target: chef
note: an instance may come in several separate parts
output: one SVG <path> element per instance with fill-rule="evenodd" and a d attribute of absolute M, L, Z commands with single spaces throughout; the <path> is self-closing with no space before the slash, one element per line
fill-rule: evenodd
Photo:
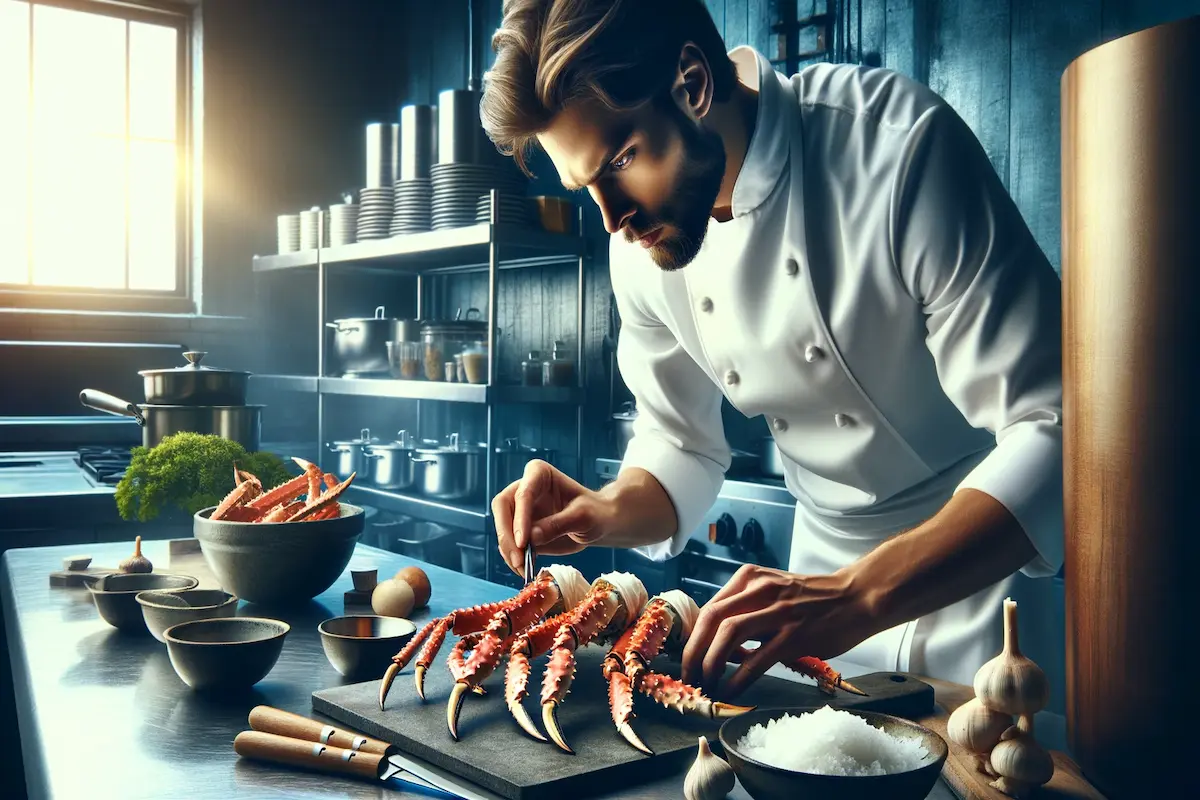
<path fill-rule="evenodd" d="M 732 457 L 720 418 L 723 399 L 748 417 L 763 415 L 781 452 L 796 511 L 788 570 L 745 565 L 703 608 L 684 652 L 684 679 L 731 698 L 775 663 L 809 655 L 970 683 L 976 669 L 1001 649 L 1001 603 L 1022 581 L 1054 575 L 1062 562 L 1062 480 L 1060 282 L 971 131 L 944 101 L 927 88 L 892 71 L 822 63 L 787 78 L 751 48 L 727 49 L 700 0 L 510 0 L 494 40 L 496 58 L 480 108 L 491 140 L 523 166 L 533 147 L 547 154 L 564 186 L 591 194 L 611 235 L 610 277 L 622 320 L 617 363 L 640 411 L 617 480 L 594 492 L 540 460 L 492 501 L 500 552 L 519 574 L 527 545 L 543 556 L 572 553 L 593 545 L 636 548 L 655 560 L 677 555 L 713 505 Z M 743 663 L 722 683 L 727 660 Z"/>

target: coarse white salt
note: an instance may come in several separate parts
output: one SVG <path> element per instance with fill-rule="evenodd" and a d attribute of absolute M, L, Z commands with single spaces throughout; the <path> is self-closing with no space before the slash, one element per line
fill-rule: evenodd
<path fill-rule="evenodd" d="M 862 718 L 847 712 L 826 706 L 814 711 L 794 716 L 789 714 L 752 727 L 736 743 L 741 754 L 759 762 L 781 768 L 806 773 L 843 776 L 862 776 L 892 774 L 914 770 L 931 761 L 931 755 L 918 738 L 895 736 L 873 726 Z"/>

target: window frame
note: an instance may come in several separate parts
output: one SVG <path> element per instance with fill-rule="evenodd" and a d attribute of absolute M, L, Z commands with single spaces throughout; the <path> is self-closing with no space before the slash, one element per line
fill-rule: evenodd
<path fill-rule="evenodd" d="M 74 311 L 105 311 L 195 314 L 199 307 L 199 270 L 193 268 L 194 253 L 198 252 L 198 231 L 194 226 L 198 164 L 196 133 L 193 126 L 197 115 L 194 105 L 198 87 L 194 73 L 199 41 L 198 6 L 176 0 L 26 0 L 30 7 L 30 25 L 32 34 L 34 7 L 40 5 L 107 16 L 127 21 L 169 26 L 176 28 L 176 147 L 177 153 L 175 290 L 103 289 L 79 287 L 45 287 L 28 284 L 0 283 L 0 309 L 36 309 Z M 127 75 L 126 112 L 128 116 L 129 91 Z M 129 45 L 127 37 L 125 56 L 128 65 Z M 126 264 L 129 257 L 127 237 L 126 242 Z M 128 232 L 129 219 L 127 210 L 125 222 Z M 31 55 L 35 46 L 31 35 Z"/>

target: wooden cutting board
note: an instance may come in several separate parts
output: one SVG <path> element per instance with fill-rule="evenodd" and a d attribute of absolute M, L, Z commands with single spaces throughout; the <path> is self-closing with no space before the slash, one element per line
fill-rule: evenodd
<path fill-rule="evenodd" d="M 914 720 L 938 733 L 949 745 L 949 754 L 941 776 L 961 800 L 1013 800 L 1009 796 L 989 786 L 992 778 L 977 772 L 974 758 L 970 752 L 951 741 L 947 734 L 947 723 L 950 713 L 975 696 L 971 687 L 927 678 L 921 679 L 935 688 L 937 704 L 934 713 Z M 1106 800 L 1084 777 L 1078 765 L 1066 754 L 1059 751 L 1050 751 L 1056 768 L 1050 782 L 1031 793 L 1029 800 Z"/>
<path fill-rule="evenodd" d="M 609 713 L 606 682 L 601 678 L 601 664 L 607 648 L 589 647 L 577 652 L 578 669 L 572 690 L 559 713 L 561 729 L 576 755 L 566 754 L 551 743 L 539 743 L 523 733 L 509 713 L 503 698 L 503 668 L 485 682 L 487 697 L 468 696 L 461 713 L 458 743 L 448 735 L 446 705 L 452 682 L 443 661 L 426 673 L 426 703 L 417 698 L 410 666 L 399 675 L 390 693 L 386 712 L 378 709 L 379 680 L 316 691 L 312 697 L 313 710 L 364 734 L 394 744 L 403 751 L 512 800 L 539 800 L 543 798 L 582 797 L 643 781 L 647 776 L 682 770 L 695 756 L 698 735 L 706 735 L 716 749 L 720 721 L 681 715 L 641 695 L 636 696 L 634 728 L 656 755 L 645 756 L 619 737 Z M 895 673 L 874 673 L 852 678 L 853 683 L 871 696 L 865 698 L 841 692 L 834 698 L 820 693 L 814 685 L 766 676 L 755 683 L 738 701 L 762 707 L 832 706 L 876 710 L 907 718 L 926 717 L 934 712 L 934 689 L 911 676 Z M 534 661 L 531 685 L 535 699 L 526 700 L 526 708 L 540 728 L 541 716 L 537 700 L 546 658 Z M 653 662 L 656 670 L 679 676 L 679 665 L 663 659 Z M 438 660 L 444 660 L 449 643 Z"/>

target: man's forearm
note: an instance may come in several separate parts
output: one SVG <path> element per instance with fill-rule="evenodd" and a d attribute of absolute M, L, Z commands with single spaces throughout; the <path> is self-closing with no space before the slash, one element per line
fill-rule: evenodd
<path fill-rule="evenodd" d="M 639 468 L 630 468 L 621 472 L 615 480 L 601 489 L 598 494 L 612 510 L 601 544 L 612 547 L 630 548 L 648 545 L 663 541 L 673 535 L 679 525 L 673 503 L 662 485 L 648 472 Z"/>
<path fill-rule="evenodd" d="M 988 494 L 975 490 L 965 489 L 955 494 L 936 516 L 912 530 L 888 540 L 845 569 L 855 593 L 875 620 L 878 632 L 936 611 L 994 584 L 1024 566 L 1037 555 L 1037 551 L 1017 521 L 1006 508 Z"/>

